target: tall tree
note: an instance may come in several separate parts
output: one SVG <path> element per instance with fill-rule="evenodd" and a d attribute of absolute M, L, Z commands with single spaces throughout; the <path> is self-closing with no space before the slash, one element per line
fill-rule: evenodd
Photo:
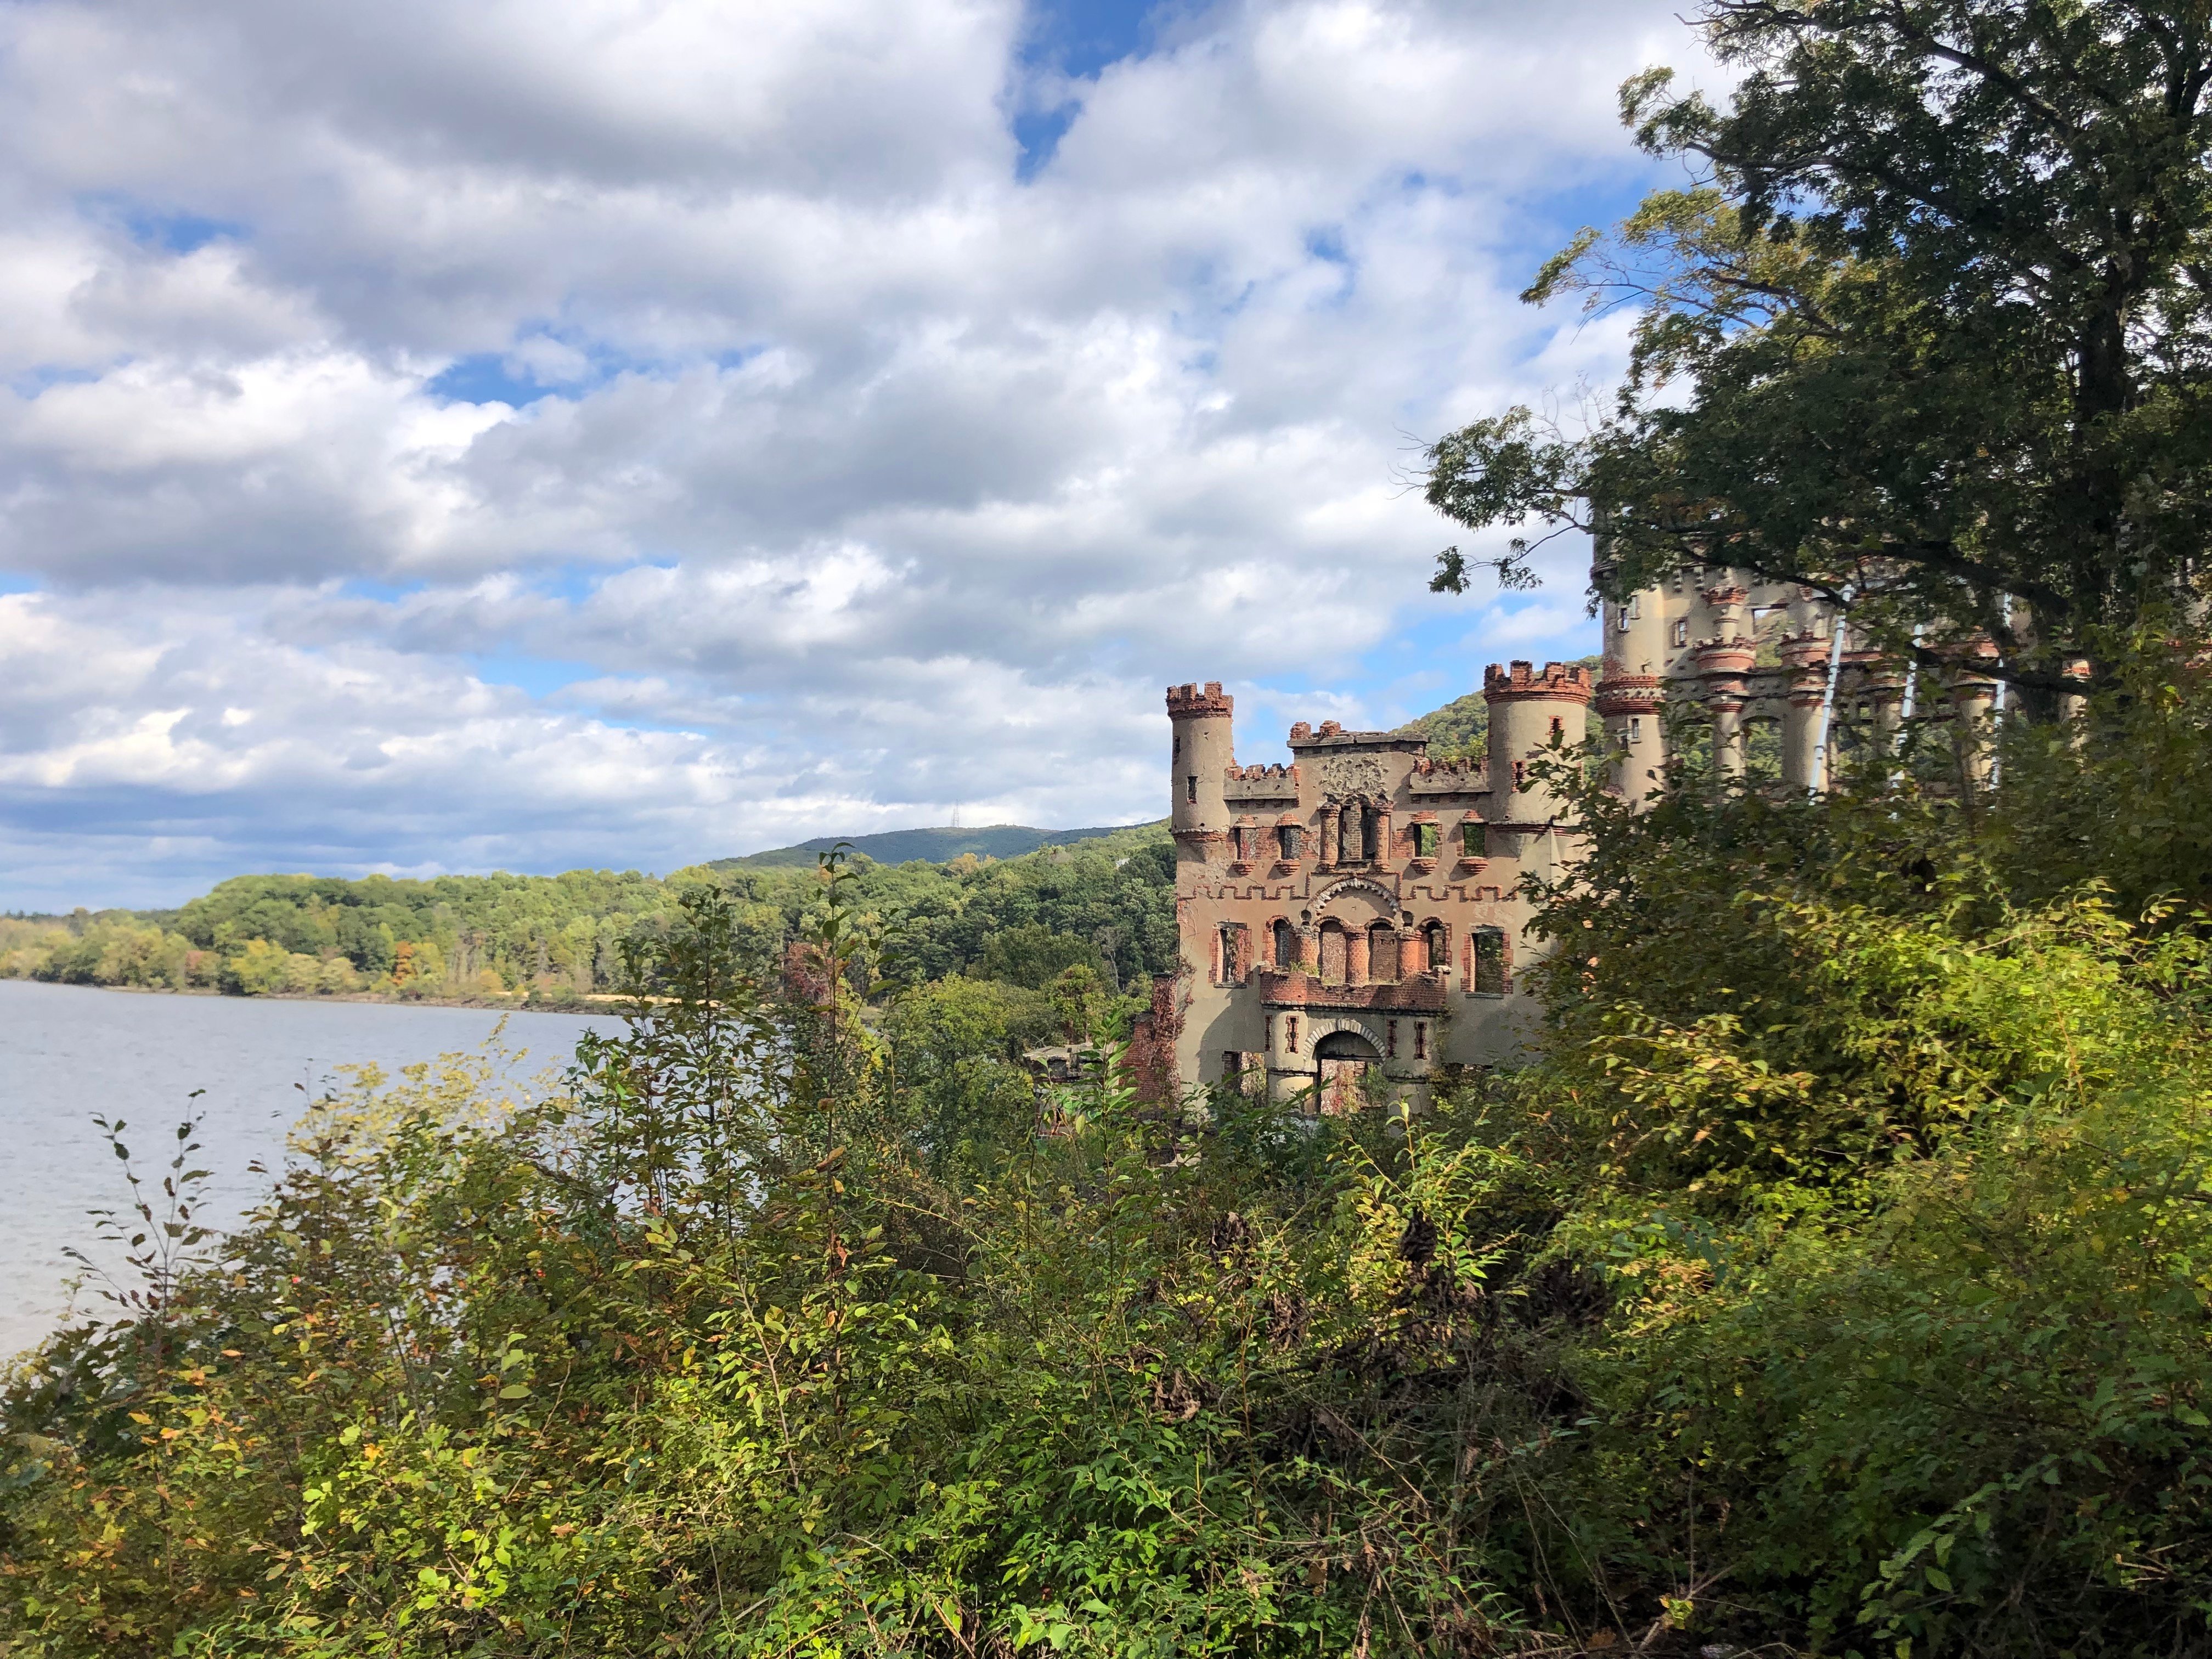
<path fill-rule="evenodd" d="M 1646 152 L 1692 161 L 1697 185 L 1656 194 L 1609 237 L 1586 231 L 1540 272 L 1525 299 L 1582 293 L 1590 308 L 1638 307 L 1631 368 L 1615 401 L 1571 432 L 1521 407 L 1451 434 L 1430 452 L 1429 501 L 1471 529 L 1539 520 L 1599 528 L 1607 538 L 1607 590 L 1627 592 L 1685 562 L 1725 564 L 1854 597 L 1863 621 L 1898 639 L 1913 621 L 1993 635 L 2007 676 L 2031 692 L 2058 690 L 2068 659 L 2118 631 L 2193 615 L 2205 581 L 2212 375 L 2211 5 L 2197 0 L 1710 0 L 1695 20 L 1719 58 L 1744 74 L 1724 110 L 1654 70 L 1623 87 L 1622 113 Z M 1455 549 L 1442 556 L 1437 589 L 1462 590 L 1470 562 Z M 1524 575 L 1525 542 L 1492 562 L 1508 580 Z"/>

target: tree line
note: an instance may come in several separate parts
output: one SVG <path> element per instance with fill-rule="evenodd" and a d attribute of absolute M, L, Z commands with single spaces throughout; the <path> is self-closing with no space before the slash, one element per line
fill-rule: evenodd
<path fill-rule="evenodd" d="M 270 875 L 234 878 L 172 912 L 112 911 L 0 921 L 0 976 L 250 994 L 368 994 L 413 998 L 525 997 L 553 1006 L 618 989 L 624 950 L 665 929 L 687 889 L 707 885 L 732 896 L 746 948 L 759 964 L 777 959 L 823 901 L 811 869 L 749 867 L 734 862 L 689 867 L 665 878 L 582 870 L 556 876 L 450 876 L 423 879 Z M 1136 990 L 1176 960 L 1171 860 L 1164 831 L 1139 829 L 1011 859 L 885 865 L 855 860 L 856 903 L 898 939 L 897 971 L 921 980 L 973 973 L 1035 990 L 1079 963 L 1114 994 Z"/>

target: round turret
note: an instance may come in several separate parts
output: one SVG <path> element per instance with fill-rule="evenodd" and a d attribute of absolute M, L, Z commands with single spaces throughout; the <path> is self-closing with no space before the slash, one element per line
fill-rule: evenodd
<path fill-rule="evenodd" d="M 1571 750 L 1583 741 L 1586 708 L 1594 692 L 1589 670 L 1572 664 L 1547 663 L 1540 672 L 1524 660 L 1504 667 L 1491 664 L 1486 670 L 1484 694 L 1489 714 L 1489 820 L 1498 823 L 1541 825 L 1558 817 L 1562 808 L 1551 791 L 1540 784 L 1522 788 L 1529 777 L 1528 762 L 1549 749 L 1555 737 Z"/>
<path fill-rule="evenodd" d="M 1657 786 L 1665 763 L 1661 713 L 1665 696 L 1666 612 L 1662 591 L 1656 586 L 1603 607 L 1604 663 L 1595 690 L 1596 708 L 1605 721 L 1608 745 L 1613 756 L 1611 787 L 1632 801 L 1640 801 Z"/>
<path fill-rule="evenodd" d="M 1225 773 L 1233 763 L 1232 698 L 1224 693 L 1219 682 L 1208 682 L 1202 688 L 1192 683 L 1167 690 L 1167 709 L 1172 728 L 1170 826 L 1176 836 L 1227 836 L 1231 825 L 1224 793 Z"/>

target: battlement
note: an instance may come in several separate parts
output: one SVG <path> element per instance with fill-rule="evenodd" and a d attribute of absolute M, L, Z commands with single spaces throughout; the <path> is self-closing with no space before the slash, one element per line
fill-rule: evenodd
<path fill-rule="evenodd" d="M 1260 800 L 1296 800 L 1298 789 L 1297 768 L 1293 764 L 1255 765 L 1227 768 L 1224 778 L 1224 796 L 1229 800 L 1243 802 Z"/>
<path fill-rule="evenodd" d="M 1224 693 L 1221 682 L 1206 682 L 1202 688 L 1195 683 L 1166 688 L 1166 708 L 1170 719 L 1209 715 L 1231 715 L 1233 711 L 1233 698 Z"/>
<path fill-rule="evenodd" d="M 1433 760 L 1424 758 L 1416 763 L 1407 780 L 1408 789 L 1416 795 L 1481 794 L 1488 791 L 1488 768 L 1481 759 Z"/>
<path fill-rule="evenodd" d="M 1484 694 L 1486 703 L 1525 699 L 1563 700 L 1586 703 L 1595 692 L 1591 670 L 1574 664 L 1547 662 L 1540 672 L 1526 660 L 1515 660 L 1506 666 L 1493 664 L 1485 667 Z"/>
<path fill-rule="evenodd" d="M 1318 728 L 1302 721 L 1291 726 L 1285 744 L 1294 750 L 1319 748 L 1350 748 L 1420 753 L 1425 750 L 1427 737 L 1419 734 L 1382 731 L 1347 732 L 1337 721 L 1323 721 Z"/>

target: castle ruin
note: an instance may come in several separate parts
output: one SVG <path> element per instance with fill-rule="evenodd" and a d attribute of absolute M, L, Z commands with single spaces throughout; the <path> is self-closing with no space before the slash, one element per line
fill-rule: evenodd
<path fill-rule="evenodd" d="M 1774 757 L 1780 786 L 1808 791 L 1824 786 L 1838 733 L 1890 744 L 1911 708 L 1905 669 L 1838 635 L 1832 605 L 1799 586 L 1759 583 L 1732 569 L 1690 569 L 1602 611 L 1603 667 L 1519 662 L 1485 669 L 1487 750 L 1482 760 L 1431 761 L 1424 736 L 1293 725 L 1289 766 L 1239 766 L 1234 754 L 1231 699 L 1216 682 L 1167 690 L 1181 969 L 1159 978 L 1131 1046 L 1140 1086 L 1158 1099 L 1219 1083 L 1311 1112 L 1336 1113 L 1378 1095 L 1421 1105 L 1443 1068 L 1505 1062 L 1528 1042 L 1539 1013 L 1523 983 L 1536 947 L 1519 885 L 1525 872 L 1553 877 L 1574 855 L 1577 828 L 1530 764 L 1556 741 L 1580 744 L 1592 708 L 1601 717 L 1614 791 L 1639 800 L 1656 787 L 1676 745 L 1705 743 L 1721 775 L 1742 775 L 1754 744 Z M 1950 722 L 1971 770 L 1996 690 L 1972 650 L 1957 652 L 1942 706 L 1921 714 Z"/>

